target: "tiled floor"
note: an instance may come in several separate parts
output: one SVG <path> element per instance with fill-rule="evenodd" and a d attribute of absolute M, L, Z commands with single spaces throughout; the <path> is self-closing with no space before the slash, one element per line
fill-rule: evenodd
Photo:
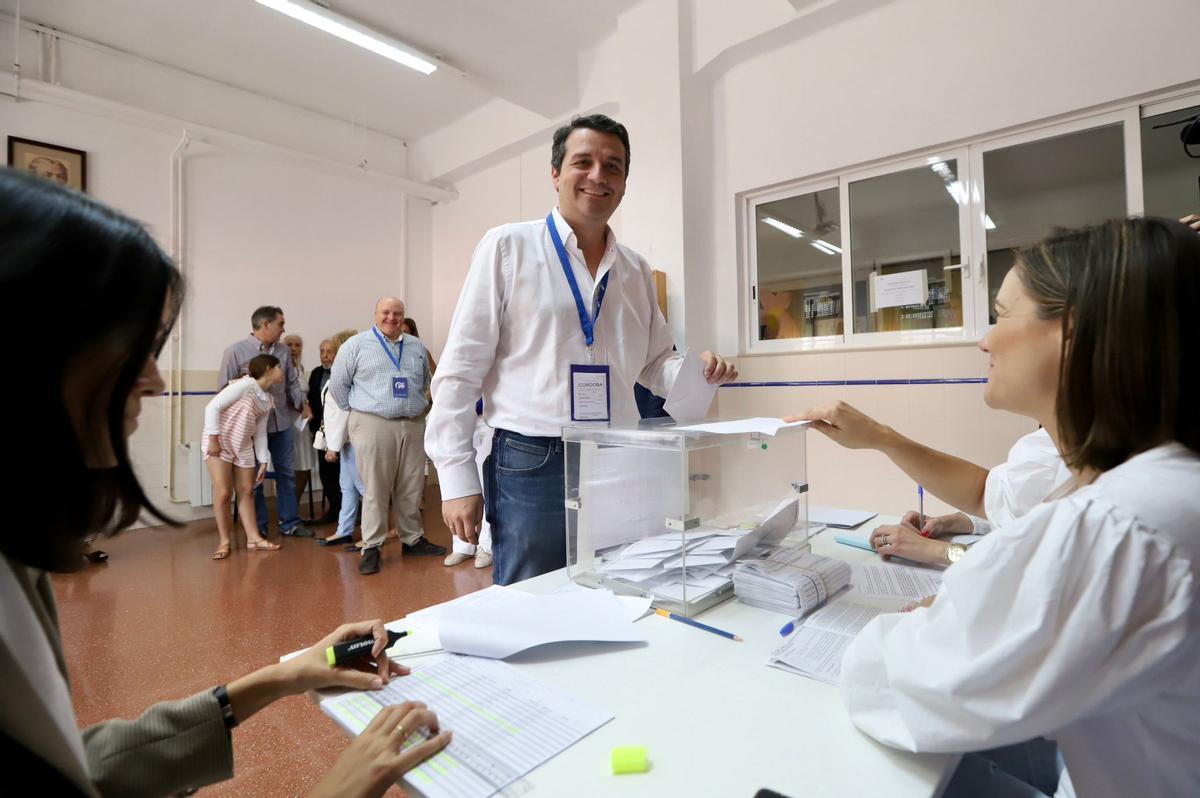
<path fill-rule="evenodd" d="M 218 540 L 213 520 L 192 522 L 180 530 L 164 527 L 136 530 L 98 544 L 111 555 L 108 563 L 54 579 L 77 716 L 82 727 L 111 717 L 134 717 L 157 700 L 184 697 L 276 661 L 279 656 L 312 643 L 344 621 L 378 617 L 386 620 L 491 585 L 491 569 L 475 570 L 471 561 L 446 569 L 440 557 L 402 557 L 400 543 L 391 540 L 383 549 L 383 570 L 366 578 L 357 573 L 358 556 L 303 540 L 284 539 L 280 552 L 236 551 L 223 562 L 208 559 Z M 235 779 L 204 789 L 203 795 L 301 795 L 311 788 L 347 745 L 347 737 L 304 696 L 279 701 L 234 730 Z M 425 524 L 430 541 L 449 547 L 449 535 L 440 519 L 440 503 L 434 486 L 425 497 Z"/>

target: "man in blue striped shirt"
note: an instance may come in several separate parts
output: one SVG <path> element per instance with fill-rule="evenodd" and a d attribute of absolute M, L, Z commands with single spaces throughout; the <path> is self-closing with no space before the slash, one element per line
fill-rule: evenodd
<path fill-rule="evenodd" d="M 444 555 L 446 550 L 425 540 L 419 504 L 424 485 L 424 415 L 429 405 L 426 395 L 430 380 L 427 351 L 420 339 L 401 333 L 406 310 L 401 299 L 384 296 L 375 307 L 375 326 L 348 339 L 337 352 L 329 385 L 329 395 L 342 409 L 350 411 L 349 435 L 359 473 L 367 490 L 363 498 L 361 575 L 380 571 L 380 548 L 386 537 L 389 504 L 394 507 L 405 555 Z"/>

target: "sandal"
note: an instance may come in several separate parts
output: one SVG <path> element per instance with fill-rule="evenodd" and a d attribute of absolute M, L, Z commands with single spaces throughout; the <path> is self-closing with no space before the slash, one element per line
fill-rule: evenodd
<path fill-rule="evenodd" d="M 281 545 L 277 543 L 272 543 L 265 539 L 257 541 L 248 541 L 246 547 L 248 551 L 276 551 L 281 549 Z"/>
<path fill-rule="evenodd" d="M 231 547 L 229 543 L 225 543 L 219 545 L 210 558 L 213 560 L 221 560 L 226 558 L 230 555 Z"/>

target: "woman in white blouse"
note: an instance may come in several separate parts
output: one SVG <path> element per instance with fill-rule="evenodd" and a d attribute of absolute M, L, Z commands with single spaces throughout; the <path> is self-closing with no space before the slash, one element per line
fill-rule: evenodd
<path fill-rule="evenodd" d="M 996 296 L 997 324 L 978 346 L 991 355 L 986 403 L 1036 418 L 1055 441 L 1076 478 L 1053 499 L 980 541 L 946 573 L 941 591 L 927 609 L 879 617 L 858 634 L 842 665 L 842 688 L 854 724 L 883 743 L 911 751 L 968 751 L 988 749 L 1047 734 L 1056 738 L 1068 768 L 1059 793 L 1087 796 L 1179 796 L 1196 793 L 1200 779 L 1200 587 L 1200 384 L 1193 366 L 1200 339 L 1192 314 L 1200 302 L 1200 238 L 1179 222 L 1133 219 L 1056 235 L 1021 255 Z"/>
<path fill-rule="evenodd" d="M 861 730 L 886 744 L 914 752 L 982 751 L 1046 735 L 1056 738 L 1067 766 L 1059 795 L 1167 796 L 1196 794 L 1200 780 L 1200 486 L 1200 384 L 1191 363 L 1200 347 L 1200 332 L 1189 315 L 1200 301 L 1200 239 L 1183 224 L 1159 219 L 1131 219 L 1055 235 L 1021 254 L 996 298 L 998 322 L 979 346 L 991 356 L 985 399 L 990 406 L 1026 415 L 1043 424 L 1075 478 L 1023 517 L 992 532 L 949 569 L 935 601 L 913 613 L 882 615 L 861 631 L 843 660 L 842 689 L 852 719 Z M 959 772 L 983 777 L 994 790 L 1005 780 L 969 754 Z"/>

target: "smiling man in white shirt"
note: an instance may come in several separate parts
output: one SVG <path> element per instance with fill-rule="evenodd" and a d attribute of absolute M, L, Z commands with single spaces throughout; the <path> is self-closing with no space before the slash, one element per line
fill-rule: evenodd
<path fill-rule="evenodd" d="M 564 463 L 561 428 L 575 420 L 637 422 L 633 386 L 636 381 L 665 396 L 683 363 L 657 306 L 650 266 L 640 255 L 617 242 L 608 222 L 624 195 L 629 166 L 629 140 L 626 128 L 603 114 L 576 118 L 554 133 L 550 175 L 560 200 L 545 219 L 501 226 L 487 232 L 476 249 L 432 387 L 434 399 L 426 434 L 426 449 L 438 470 L 446 525 L 458 538 L 475 544 L 487 498 L 487 516 L 492 528 L 495 583 L 508 584 L 565 566 Z M 475 401 L 484 397 L 484 421 L 496 431 L 481 487 L 474 460 Z M 713 384 L 736 380 L 737 369 L 719 355 L 703 353 L 706 378 Z"/>

